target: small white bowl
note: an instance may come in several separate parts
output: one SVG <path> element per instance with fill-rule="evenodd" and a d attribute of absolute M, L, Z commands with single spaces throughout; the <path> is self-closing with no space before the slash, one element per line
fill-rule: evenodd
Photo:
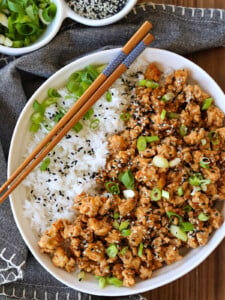
<path fill-rule="evenodd" d="M 37 235 L 31 229 L 29 221 L 24 217 L 23 206 L 23 202 L 25 198 L 25 189 L 22 184 L 10 195 L 10 200 L 13 213 L 16 223 L 23 238 L 30 250 L 42 266 L 52 275 L 67 286 L 85 293 L 101 296 L 123 296 L 141 293 L 162 286 L 171 282 L 186 274 L 196 267 L 207 258 L 224 238 L 225 234 L 225 221 L 219 229 L 214 231 L 206 245 L 189 251 L 180 261 L 164 267 L 153 272 L 152 278 L 139 282 L 131 288 L 122 287 L 116 288 L 112 286 L 108 286 L 103 289 L 99 288 L 97 281 L 93 276 L 87 276 L 87 279 L 80 281 L 76 280 L 76 276 L 72 273 L 68 273 L 61 269 L 55 267 L 47 255 L 40 253 L 37 243 L 39 239 Z M 91 64 L 107 64 L 117 54 L 120 49 L 113 49 L 95 53 L 81 58 L 64 67 L 48 79 L 34 94 L 27 103 L 20 116 L 14 131 L 11 143 L 8 161 L 8 178 L 23 160 L 27 145 L 31 137 L 31 133 L 29 132 L 30 118 L 32 111 L 32 104 L 35 99 L 41 101 L 46 97 L 47 91 L 50 87 L 59 88 L 66 85 L 66 80 L 70 74 Z M 177 54 L 164 50 L 147 48 L 143 53 L 141 57 L 149 62 L 156 62 L 160 67 L 160 69 L 165 71 L 179 69 L 188 69 L 191 78 L 197 83 L 207 92 L 211 95 L 220 109 L 225 113 L 225 96 L 223 92 L 213 79 L 201 68 L 189 60 Z M 225 203 L 221 201 L 222 213 L 225 219 Z"/>
<path fill-rule="evenodd" d="M 103 26 L 114 23 L 126 16 L 134 6 L 138 0 L 128 0 L 126 5 L 118 13 L 113 16 L 103 19 L 90 19 L 83 17 L 76 13 L 62 0 L 51 0 L 57 5 L 57 11 L 56 15 L 54 19 L 48 26 L 44 33 L 32 44 L 28 46 L 19 48 L 7 47 L 0 44 L 0 53 L 4 53 L 4 54 L 17 56 L 31 52 L 40 48 L 44 46 L 52 40 L 55 36 L 59 30 L 61 26 L 64 19 L 69 18 L 75 21 L 83 24 L 89 26 Z"/>

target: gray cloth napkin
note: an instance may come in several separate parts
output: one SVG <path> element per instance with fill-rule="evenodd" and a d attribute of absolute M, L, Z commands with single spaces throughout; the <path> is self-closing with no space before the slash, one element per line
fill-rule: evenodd
<path fill-rule="evenodd" d="M 118 23 L 102 28 L 92 28 L 72 22 L 66 21 L 55 39 L 45 47 L 30 54 L 25 55 L 18 58 L 10 57 L 0 54 L 0 171 L 0 185 L 6 180 L 6 163 L 11 136 L 18 117 L 26 102 L 35 90 L 50 76 L 60 68 L 77 58 L 87 53 L 103 48 L 108 48 L 123 45 L 144 21 L 148 20 L 152 22 L 155 39 L 151 46 L 170 50 L 184 55 L 188 53 L 225 45 L 225 11 L 218 9 L 197 9 L 180 7 L 169 5 L 144 4 L 137 5 L 127 17 Z M 19 299 L 54 300 L 52 299 L 67 300 L 72 299 L 91 300 L 103 298 L 80 293 L 65 286 L 56 280 L 39 265 L 27 249 L 15 225 L 8 200 L 0 206 L 0 299 L 4 300 L 14 298 Z M 140 295 L 128 297 L 121 297 L 118 299 L 141 299 Z"/>

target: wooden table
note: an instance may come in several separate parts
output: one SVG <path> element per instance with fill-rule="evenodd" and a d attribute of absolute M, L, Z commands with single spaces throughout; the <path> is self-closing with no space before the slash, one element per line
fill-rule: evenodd
<path fill-rule="evenodd" d="M 225 300 L 225 239 L 220 245 L 201 265 L 185 276 L 165 286 L 148 292 L 142 295 L 149 300 Z M 218 48 L 190 55 L 187 57 L 199 65 L 211 75 L 225 92 L 225 48 Z M 170 4 L 193 7 L 220 8 L 225 9 L 225 0 L 154 0 L 150 1 L 146 0 L 144 1 L 140 0 L 139 2 L 149 2 Z"/>

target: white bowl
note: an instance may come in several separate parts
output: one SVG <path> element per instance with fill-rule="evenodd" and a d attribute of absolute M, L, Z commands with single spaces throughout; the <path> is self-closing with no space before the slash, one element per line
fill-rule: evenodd
<path fill-rule="evenodd" d="M 43 267 L 56 278 L 67 286 L 85 293 L 103 296 L 121 296 L 135 294 L 147 291 L 169 283 L 184 275 L 200 264 L 218 245 L 225 236 L 225 223 L 217 230 L 213 233 L 207 245 L 190 251 L 183 259 L 173 264 L 164 267 L 154 272 L 152 278 L 138 283 L 133 288 L 128 288 L 124 287 L 118 288 L 111 286 L 101 289 L 98 286 L 97 280 L 90 276 L 85 280 L 80 282 L 74 278 L 74 275 L 66 272 L 53 266 L 48 256 L 40 253 L 37 243 L 38 237 L 32 231 L 28 220 L 23 217 L 23 201 L 25 194 L 24 188 L 20 185 L 11 195 L 10 200 L 13 213 L 16 223 L 23 238 L 30 250 Z M 25 146 L 30 138 L 29 125 L 29 120 L 32 110 L 32 104 L 35 99 L 43 100 L 46 95 L 46 91 L 51 87 L 58 88 L 65 85 L 65 81 L 71 73 L 84 67 L 90 64 L 103 64 L 108 62 L 118 53 L 119 49 L 113 49 L 92 54 L 82 58 L 66 66 L 57 72 L 46 81 L 35 93 L 28 102 L 22 112 L 15 128 L 11 143 L 9 155 L 8 177 L 22 161 L 22 157 L 25 152 Z M 164 50 L 147 48 L 141 55 L 149 61 L 160 63 L 161 69 L 177 69 L 184 68 L 189 70 L 191 78 L 195 81 L 214 98 L 217 105 L 225 112 L 225 96 L 223 92 L 216 83 L 207 73 L 194 63 L 176 54 Z M 225 206 L 223 206 L 222 213 L 225 218 Z"/>
<path fill-rule="evenodd" d="M 63 0 L 51 0 L 56 4 L 57 8 L 57 12 L 55 17 L 53 21 L 48 25 L 44 33 L 32 44 L 28 46 L 19 48 L 7 47 L 0 44 L 0 52 L 8 55 L 12 55 L 16 56 L 28 53 L 36 50 L 44 46 L 50 42 L 55 36 L 58 32 L 61 26 L 64 19 L 69 18 L 77 22 L 84 24 L 88 26 L 103 26 L 114 23 L 126 16 L 134 6 L 138 0 L 128 0 L 126 5 L 123 8 L 123 9 L 113 16 L 103 19 L 94 20 L 83 17 L 74 12 Z"/>

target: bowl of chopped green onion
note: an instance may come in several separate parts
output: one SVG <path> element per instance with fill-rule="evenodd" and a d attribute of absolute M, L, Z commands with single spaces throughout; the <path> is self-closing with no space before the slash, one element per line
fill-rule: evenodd
<path fill-rule="evenodd" d="M 37 1 L 31 0 L 4 0 L 0 2 L 0 52 L 9 55 L 21 55 L 38 49 L 45 45 L 55 36 L 59 29 L 64 18 L 64 4 L 59 0 L 41 0 Z"/>

